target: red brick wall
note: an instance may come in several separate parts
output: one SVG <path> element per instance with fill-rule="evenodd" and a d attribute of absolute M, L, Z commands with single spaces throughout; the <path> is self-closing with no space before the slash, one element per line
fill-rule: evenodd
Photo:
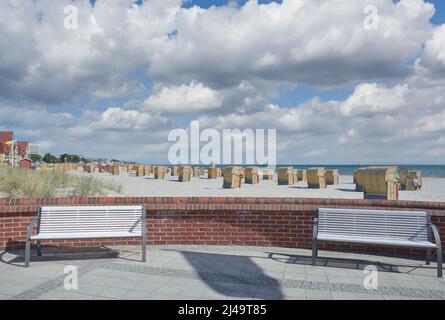
<path fill-rule="evenodd" d="M 320 207 L 333 207 L 400 210 L 422 210 L 431 213 L 433 223 L 437 225 L 442 236 L 442 242 L 445 247 L 445 203 L 402 201 L 329 199 L 259 198 L 60 198 L 56 199 L 12 199 L 0 200 L 0 250 L 23 248 L 28 225 L 40 205 L 105 205 L 146 204 L 147 210 L 148 244 L 250 245 L 255 246 L 269 246 L 310 248 L 311 243 L 313 211 Z M 140 239 L 94 239 L 44 242 L 43 245 L 69 246 L 81 247 L 86 246 L 140 244 Z M 377 252 L 393 252 L 423 254 L 423 252 L 415 249 L 401 249 L 332 243 L 320 243 L 320 248 L 363 250 Z"/>

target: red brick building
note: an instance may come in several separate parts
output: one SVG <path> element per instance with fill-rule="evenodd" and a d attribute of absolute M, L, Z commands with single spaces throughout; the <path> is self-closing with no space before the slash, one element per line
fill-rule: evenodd
<path fill-rule="evenodd" d="M 11 144 L 7 143 L 13 141 L 14 135 L 12 131 L 0 131 L 0 163 L 7 162 L 13 162 L 14 156 L 14 147 L 12 143 Z"/>
<path fill-rule="evenodd" d="M 17 141 L 16 146 L 16 152 L 17 160 L 20 161 L 29 157 L 29 153 L 28 142 L 26 141 Z"/>
<path fill-rule="evenodd" d="M 29 159 L 30 157 L 29 143 L 26 141 L 14 141 L 14 133 L 11 131 L 0 131 L 0 164 L 6 163 L 15 166 L 19 166 L 21 160 L 25 159 Z"/>
<path fill-rule="evenodd" d="M 25 169 L 31 169 L 32 165 L 32 161 L 29 159 L 21 159 L 19 163 L 19 167 Z"/>

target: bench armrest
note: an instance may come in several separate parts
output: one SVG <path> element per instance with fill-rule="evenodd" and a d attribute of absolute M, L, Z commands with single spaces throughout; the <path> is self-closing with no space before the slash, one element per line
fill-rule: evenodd
<path fill-rule="evenodd" d="M 28 227 L 27 238 L 27 240 L 31 240 L 30 239 L 32 235 L 33 228 L 37 225 L 37 222 L 39 217 L 38 216 L 34 216 L 36 217 L 33 217 Z"/>
<path fill-rule="evenodd" d="M 435 242 L 439 250 L 441 251 L 442 249 L 440 236 L 437 228 L 434 224 L 430 224 L 430 227 L 432 231 L 434 236 Z"/>

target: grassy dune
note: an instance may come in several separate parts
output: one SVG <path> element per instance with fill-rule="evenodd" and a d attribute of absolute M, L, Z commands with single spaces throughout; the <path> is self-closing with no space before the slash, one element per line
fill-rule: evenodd
<path fill-rule="evenodd" d="M 48 198 L 60 196 L 105 196 L 111 193 L 118 194 L 122 192 L 122 186 L 111 182 L 106 182 L 97 178 L 76 176 L 68 174 L 64 172 L 56 171 L 47 171 L 25 170 L 14 168 L 0 168 L 0 191 L 7 193 L 11 198 Z"/>

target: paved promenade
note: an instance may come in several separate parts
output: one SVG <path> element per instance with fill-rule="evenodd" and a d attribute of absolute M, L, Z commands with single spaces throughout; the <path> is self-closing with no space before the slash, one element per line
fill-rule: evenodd
<path fill-rule="evenodd" d="M 43 257 L 36 257 L 34 250 L 30 268 L 23 268 L 23 251 L 0 253 L 0 299 L 198 299 L 347 299 L 445 299 L 445 280 L 436 278 L 436 267 L 434 262 L 428 267 L 423 261 L 403 258 L 321 251 L 317 266 L 310 266 L 310 250 L 266 247 L 184 246 L 164 246 L 148 247 L 147 263 L 140 263 L 140 247 L 126 246 L 124 247 L 80 249 L 43 249 Z M 367 289 L 363 286 L 366 275 L 363 268 L 373 264 L 377 269 L 377 289 Z M 77 271 L 77 290 L 72 280 Z"/>

